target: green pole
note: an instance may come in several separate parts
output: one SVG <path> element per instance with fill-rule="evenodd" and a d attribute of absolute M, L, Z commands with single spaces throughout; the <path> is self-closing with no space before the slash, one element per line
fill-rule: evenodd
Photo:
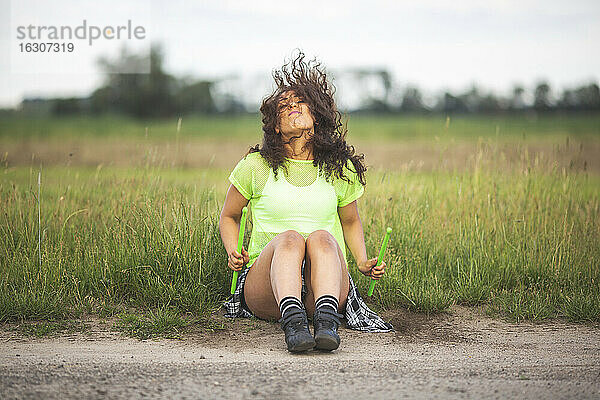
<path fill-rule="evenodd" d="M 243 206 L 242 212 L 238 241 L 237 252 L 241 254 L 243 243 L 244 236 L 245 232 L 245 225 L 248 208 Z M 230 291 L 233 295 L 236 289 L 238 275 L 238 271 L 234 271 L 233 273 L 231 285 L 231 289 Z"/>
<path fill-rule="evenodd" d="M 388 227 L 379 253 L 376 265 L 377 266 L 381 265 L 382 259 L 386 250 L 387 244 L 389 240 L 392 231 L 392 227 Z M 368 291 L 368 296 L 372 296 L 374 290 L 375 284 L 377 280 L 373 278 L 371 278 L 371 279 Z"/>

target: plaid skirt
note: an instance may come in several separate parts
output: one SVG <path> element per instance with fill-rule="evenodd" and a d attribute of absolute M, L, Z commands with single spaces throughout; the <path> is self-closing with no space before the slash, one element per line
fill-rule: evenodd
<path fill-rule="evenodd" d="M 349 273 L 349 289 L 344 316 L 347 328 L 365 332 L 390 332 L 394 330 L 392 325 L 384 321 L 366 305 L 359 293 Z M 246 278 L 250 268 L 246 268 L 238 275 L 237 286 L 235 292 L 223 305 L 226 317 L 234 318 L 238 317 L 249 318 L 254 316 L 246 304 L 244 299 L 243 290 Z M 307 292 L 304 276 L 304 260 L 302 266 L 302 285 L 301 294 L 303 303 Z"/>

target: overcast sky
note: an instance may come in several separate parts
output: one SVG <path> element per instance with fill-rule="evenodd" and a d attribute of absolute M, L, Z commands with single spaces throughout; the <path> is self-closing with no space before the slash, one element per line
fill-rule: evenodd
<path fill-rule="evenodd" d="M 430 92 L 443 89 L 462 90 L 474 83 L 504 94 L 517 82 L 531 88 L 539 79 L 547 79 L 556 89 L 600 80 L 600 0 L 489 1 L 328 1 L 298 0 L 293 2 L 275 1 L 123 1 L 106 0 L 102 2 L 82 1 L 0 0 L 1 11 L 0 107 L 15 106 L 26 96 L 57 96 L 86 95 L 103 81 L 94 61 L 99 54 L 116 54 L 117 42 L 99 42 L 77 54 L 77 63 L 71 62 L 58 72 L 51 62 L 30 62 L 26 68 L 16 51 L 16 24 L 78 24 L 85 18 L 90 25 L 118 24 L 129 19 L 146 27 L 148 41 L 163 43 L 167 71 L 176 75 L 188 75 L 200 78 L 212 78 L 230 74 L 246 76 L 266 76 L 298 47 L 310 57 L 316 56 L 331 70 L 353 67 L 387 67 L 400 84 L 412 83 Z"/>

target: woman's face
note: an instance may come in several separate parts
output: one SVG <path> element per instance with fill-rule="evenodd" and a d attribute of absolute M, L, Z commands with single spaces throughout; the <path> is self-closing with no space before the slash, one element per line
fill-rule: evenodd
<path fill-rule="evenodd" d="M 296 133 L 303 131 L 312 130 L 314 125 L 314 119 L 306 102 L 302 99 L 295 95 L 294 91 L 288 91 L 283 94 L 279 104 L 279 123 L 275 130 L 284 134 L 291 133 Z"/>

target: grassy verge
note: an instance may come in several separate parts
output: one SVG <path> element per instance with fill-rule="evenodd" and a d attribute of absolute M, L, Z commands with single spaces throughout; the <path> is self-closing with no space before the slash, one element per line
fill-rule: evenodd
<path fill-rule="evenodd" d="M 121 331 L 139 337 L 150 337 L 154 334 L 177 336 L 186 325 L 186 315 L 205 319 L 226 299 L 231 276 L 225 264 L 226 257 L 218 229 L 218 217 L 227 186 L 224 170 L 132 169 L 45 168 L 42 175 L 41 200 L 41 255 L 38 251 L 37 171 L 26 168 L 3 169 L 0 181 L 1 222 L 0 227 L 0 322 L 71 319 L 82 313 L 113 315 L 123 308 L 151 310 L 141 316 L 119 314 Z M 451 304 L 486 305 L 491 312 L 516 320 L 540 320 L 562 316 L 574 321 L 600 321 L 600 258 L 599 177 L 580 172 L 535 170 L 535 166 L 503 172 L 477 166 L 472 172 L 393 173 L 369 172 L 367 189 L 359 204 L 369 256 L 375 257 L 387 225 L 394 229 L 385 260 L 391 268 L 377 286 L 373 300 L 382 308 L 405 307 L 414 311 L 435 312 L 446 310 Z M 351 275 L 365 294 L 368 283 L 350 260 Z"/>
<path fill-rule="evenodd" d="M 127 313 L 119 315 L 117 322 L 114 327 L 115 331 L 119 331 L 128 336 L 142 339 L 148 339 L 156 337 L 173 338 L 180 338 L 183 330 L 193 322 L 188 318 L 183 318 L 178 312 L 163 308 L 159 308 L 142 315 L 135 313 Z"/>
<path fill-rule="evenodd" d="M 567 135 L 574 139 L 597 138 L 600 134 L 600 114 L 574 114 L 570 115 L 515 115 L 477 116 L 459 115 L 455 116 L 437 115 L 344 115 L 351 140 L 405 141 L 458 140 L 476 140 L 480 137 L 494 138 L 498 140 L 557 141 L 562 142 Z M 4 140 L 22 140 L 75 139 L 80 140 L 101 139 L 116 139 L 161 141 L 170 140 L 208 139 L 261 140 L 261 117 L 257 114 L 235 116 L 183 116 L 180 131 L 176 130 L 179 118 L 142 120 L 117 115 L 95 116 L 35 117 L 17 115 L 0 117 L 0 137 Z"/>
<path fill-rule="evenodd" d="M 56 336 L 66 334 L 83 333 L 88 332 L 89 326 L 85 323 L 79 320 L 63 319 L 56 320 L 50 319 L 51 320 L 31 321 L 24 321 L 12 327 L 13 330 L 24 336 L 41 338 L 42 337 Z"/>
<path fill-rule="evenodd" d="M 381 284 L 380 301 L 390 306 L 404 306 L 414 310 L 429 311 L 443 310 L 451 303 L 468 305 L 489 304 L 492 309 L 515 320 L 539 320 L 560 316 L 575 320 L 597 320 L 600 307 L 598 285 L 599 269 L 598 177 L 583 174 L 571 175 L 566 173 L 538 174 L 529 169 L 503 173 L 477 170 L 471 174 L 438 174 L 382 177 L 379 196 L 372 192 L 365 200 L 366 210 L 377 210 L 365 224 L 383 233 L 382 223 L 387 217 L 397 233 L 392 237 L 389 258 L 392 265 L 397 266 Z M 383 186 L 387 178 L 390 185 Z"/>

